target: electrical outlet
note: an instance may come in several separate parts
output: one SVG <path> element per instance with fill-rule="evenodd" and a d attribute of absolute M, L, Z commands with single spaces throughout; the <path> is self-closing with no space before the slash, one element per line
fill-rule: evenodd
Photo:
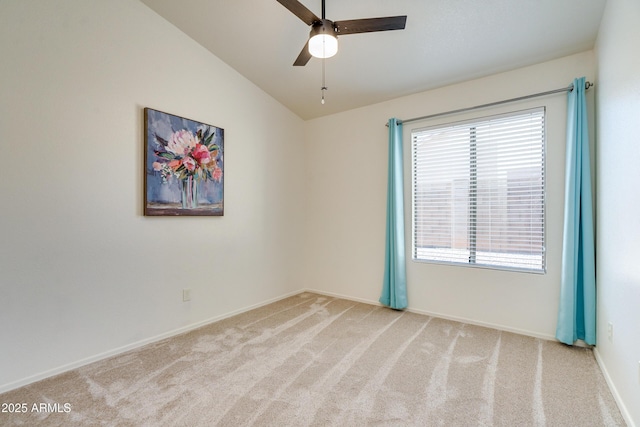
<path fill-rule="evenodd" d="M 613 324 L 614 323 L 610 322 L 608 324 L 608 331 L 607 329 L 608 336 L 608 340 L 611 342 L 613 342 Z"/>
<path fill-rule="evenodd" d="M 183 302 L 190 301 L 191 299 L 191 289 L 183 289 Z"/>

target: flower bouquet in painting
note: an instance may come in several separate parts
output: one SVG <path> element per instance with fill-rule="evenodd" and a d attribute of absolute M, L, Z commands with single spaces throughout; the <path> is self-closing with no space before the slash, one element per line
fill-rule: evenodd
<path fill-rule="evenodd" d="M 223 169 L 224 129 L 158 111 L 145 108 L 145 162 L 146 166 L 145 183 L 145 215 L 206 215 L 219 216 L 223 215 Z"/>

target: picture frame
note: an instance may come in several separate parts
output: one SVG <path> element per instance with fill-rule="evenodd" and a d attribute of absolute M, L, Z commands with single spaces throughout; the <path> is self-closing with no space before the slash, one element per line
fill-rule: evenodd
<path fill-rule="evenodd" d="M 149 108 L 144 108 L 144 143 L 145 147 L 144 166 L 144 216 L 224 216 L 224 129 L 190 119 Z"/>

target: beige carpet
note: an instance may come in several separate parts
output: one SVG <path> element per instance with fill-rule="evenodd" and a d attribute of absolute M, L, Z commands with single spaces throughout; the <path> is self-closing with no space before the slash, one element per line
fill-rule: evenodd
<path fill-rule="evenodd" d="M 0 395 L 0 402 L 27 403 L 27 413 L 0 413 L 0 425 L 215 426 L 366 426 L 621 426 L 625 425 L 590 349 L 568 347 L 561 344 L 475 326 L 309 293 L 303 293 L 173 338 Z M 33 412 L 33 404 L 44 404 L 45 412 Z"/>

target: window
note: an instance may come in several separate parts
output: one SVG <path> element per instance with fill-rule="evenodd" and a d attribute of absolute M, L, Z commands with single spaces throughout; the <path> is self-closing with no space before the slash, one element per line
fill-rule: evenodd
<path fill-rule="evenodd" d="M 412 189 L 413 259 L 417 260 L 539 272 L 545 272 L 545 228 L 544 224 L 545 172 L 545 109 L 540 108 L 498 116 L 489 117 L 468 122 L 431 127 L 412 131 Z"/>

